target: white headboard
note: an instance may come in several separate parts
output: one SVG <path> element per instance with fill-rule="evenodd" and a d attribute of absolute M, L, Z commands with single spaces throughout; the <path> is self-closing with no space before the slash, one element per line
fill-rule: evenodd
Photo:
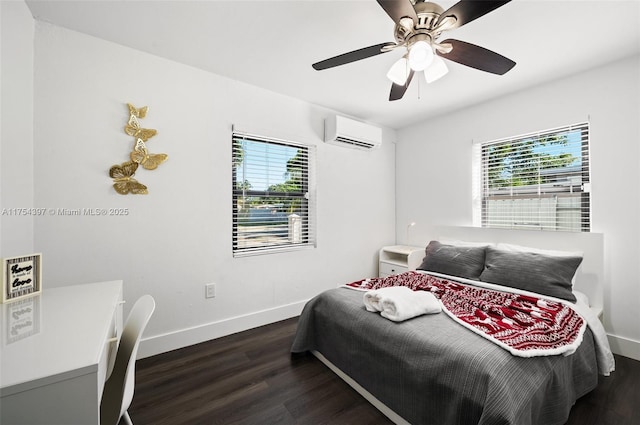
<path fill-rule="evenodd" d="M 453 239 L 476 242 L 507 243 L 543 249 L 569 251 L 580 251 L 584 253 L 583 261 L 577 272 L 574 288 L 588 296 L 592 307 L 596 309 L 603 309 L 604 277 L 603 235 L 599 233 L 583 232 L 551 232 L 527 230 L 494 229 L 490 228 L 447 226 L 434 226 L 432 235 L 430 239 L 436 240 L 442 238 Z"/>

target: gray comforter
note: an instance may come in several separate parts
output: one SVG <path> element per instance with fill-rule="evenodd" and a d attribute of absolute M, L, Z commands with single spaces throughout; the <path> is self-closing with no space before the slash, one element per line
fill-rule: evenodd
<path fill-rule="evenodd" d="M 536 425 L 565 423 L 574 401 L 597 386 L 597 366 L 592 333 L 587 327 L 582 344 L 574 354 L 567 356 L 551 356 L 528 358 L 515 357 L 502 348 L 458 324 L 443 313 L 418 317 L 401 323 L 393 322 L 365 310 L 362 300 L 364 293 L 345 288 L 336 288 L 323 293 L 308 302 L 300 318 L 291 352 L 318 351 L 382 402 L 412 424 L 491 424 Z"/>

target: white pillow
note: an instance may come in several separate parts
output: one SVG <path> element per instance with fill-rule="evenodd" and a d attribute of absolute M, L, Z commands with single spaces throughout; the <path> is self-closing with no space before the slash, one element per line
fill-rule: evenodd
<path fill-rule="evenodd" d="M 587 295 L 579 291 L 573 290 L 573 294 L 574 294 L 576 298 L 578 303 L 583 303 L 587 306 L 591 306 L 590 305 L 589 299 Z"/>
<path fill-rule="evenodd" d="M 441 244 L 448 245 L 464 247 L 484 247 L 494 245 L 490 242 L 475 242 L 451 239 L 444 237 L 440 237 L 438 240 Z"/>
<path fill-rule="evenodd" d="M 496 249 L 507 251 L 518 252 L 525 252 L 536 253 L 550 256 L 563 257 L 574 257 L 576 256 L 583 257 L 584 253 L 581 251 L 569 251 L 549 250 L 536 248 L 504 243 L 499 243 L 496 245 Z"/>

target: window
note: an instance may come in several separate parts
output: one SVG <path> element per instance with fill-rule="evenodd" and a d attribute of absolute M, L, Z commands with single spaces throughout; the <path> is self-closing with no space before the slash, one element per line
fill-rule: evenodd
<path fill-rule="evenodd" d="M 482 227 L 515 228 L 568 231 L 590 231 L 589 127 L 588 122 L 506 139 L 475 144 L 475 172 L 476 194 L 475 217 Z"/>
<path fill-rule="evenodd" d="M 273 252 L 315 246 L 315 235 L 313 193 L 313 163 L 315 156 L 315 147 L 234 132 L 232 136 L 233 202 L 233 250 L 234 256 Z"/>

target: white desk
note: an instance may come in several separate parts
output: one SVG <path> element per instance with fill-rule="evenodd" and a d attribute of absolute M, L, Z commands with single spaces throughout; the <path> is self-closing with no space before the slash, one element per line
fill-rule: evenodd
<path fill-rule="evenodd" d="M 115 345 L 109 341 L 121 334 L 122 322 L 122 280 L 46 289 L 39 295 L 1 305 L 0 320 L 2 339 L 0 358 L 0 423 L 4 425 L 23 424 L 83 424 L 99 424 L 99 406 L 110 360 L 115 353 Z"/>

